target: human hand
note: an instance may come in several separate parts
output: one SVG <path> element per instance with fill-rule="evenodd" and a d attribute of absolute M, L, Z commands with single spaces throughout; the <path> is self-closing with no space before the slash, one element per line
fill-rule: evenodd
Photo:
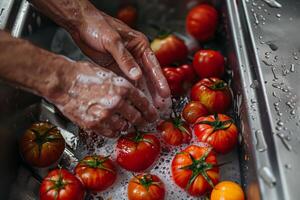
<path fill-rule="evenodd" d="M 111 70 L 118 74 L 128 78 L 133 81 L 145 82 L 147 83 L 147 87 L 152 97 L 154 105 L 163 111 L 168 106 L 170 106 L 170 92 L 169 87 L 158 62 L 154 54 L 150 48 L 147 38 L 141 33 L 132 29 L 120 21 L 99 11 L 91 5 L 86 10 L 81 23 L 77 27 L 76 29 L 69 30 L 74 40 L 84 53 L 91 58 L 94 62 Z M 141 77 L 146 80 L 141 80 Z"/>
<path fill-rule="evenodd" d="M 128 127 L 128 123 L 135 126 L 140 126 L 144 125 L 148 122 L 152 122 L 156 120 L 158 116 L 156 109 L 148 100 L 144 94 L 124 78 L 116 75 L 108 70 L 88 62 L 74 62 L 73 70 L 62 77 L 64 81 L 65 88 L 57 90 L 58 92 L 54 90 L 45 97 L 56 105 L 61 112 L 72 121 L 76 123 L 85 130 L 89 130 L 105 136 L 112 137 L 117 135 Z"/>

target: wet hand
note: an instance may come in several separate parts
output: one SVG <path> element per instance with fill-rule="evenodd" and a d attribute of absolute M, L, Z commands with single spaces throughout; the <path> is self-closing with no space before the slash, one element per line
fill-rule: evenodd
<path fill-rule="evenodd" d="M 114 72 L 127 78 L 133 82 L 141 81 L 141 78 L 145 79 L 147 84 L 147 88 L 150 92 L 155 106 L 163 110 L 170 105 L 170 91 L 166 80 L 162 72 L 159 64 L 151 49 L 150 49 L 148 40 L 143 34 L 130 28 L 122 22 L 99 11 L 93 8 L 87 11 L 83 21 L 82 22 L 75 31 L 70 31 L 72 36 L 77 44 L 85 54 L 98 64 L 114 71 Z"/>
<path fill-rule="evenodd" d="M 63 77 L 66 88 L 60 93 L 53 92 L 46 97 L 53 102 L 64 115 L 84 129 L 87 130 L 110 137 L 116 136 L 127 128 L 129 124 L 136 126 L 140 126 L 144 125 L 148 122 L 152 122 L 156 120 L 158 116 L 156 109 L 147 99 L 145 95 L 124 78 L 116 75 L 112 72 L 88 62 L 74 62 L 74 70 Z"/>

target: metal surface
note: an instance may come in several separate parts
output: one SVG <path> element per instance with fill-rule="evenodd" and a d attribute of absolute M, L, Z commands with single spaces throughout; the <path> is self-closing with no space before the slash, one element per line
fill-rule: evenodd
<path fill-rule="evenodd" d="M 294 200 L 299 199 L 300 192 L 298 182 L 300 178 L 300 173 L 298 169 L 300 165 L 300 130 L 299 132 L 300 124 L 300 102 L 299 98 L 300 92 L 299 65 L 300 37 L 299 33 L 300 27 L 300 2 L 293 0 L 278 0 L 277 3 L 269 4 L 275 1 L 249 0 L 244 0 L 241 8 L 245 10 L 246 16 L 245 26 L 249 31 L 248 45 L 252 63 L 250 64 L 255 71 L 257 81 L 257 85 L 256 89 L 259 95 L 259 102 L 265 113 L 264 118 L 264 126 L 268 127 L 263 133 L 270 147 L 265 153 L 269 155 L 273 172 L 277 178 L 276 185 L 280 185 L 282 189 L 278 191 L 282 199 L 289 200 Z M 261 188 L 267 188 L 265 181 L 261 181 Z"/>
<path fill-rule="evenodd" d="M 15 2 L 14 0 L 1 0 L 0 3 L 0 29 L 4 29 L 6 27 L 8 20 L 9 17 L 11 13 L 11 11 Z"/>

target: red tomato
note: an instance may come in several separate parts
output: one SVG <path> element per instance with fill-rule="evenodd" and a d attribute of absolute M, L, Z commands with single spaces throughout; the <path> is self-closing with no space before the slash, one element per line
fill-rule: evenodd
<path fill-rule="evenodd" d="M 227 111 L 230 107 L 231 105 L 231 94 L 228 86 L 223 80 L 216 78 L 204 78 L 192 87 L 191 94 L 191 100 L 201 102 L 207 109 L 210 113 L 223 113 Z"/>
<path fill-rule="evenodd" d="M 220 52 L 212 50 L 199 50 L 199 51 L 195 53 L 193 61 L 193 66 L 200 78 L 204 78 L 215 77 L 220 78 L 224 75 L 225 67 L 225 63 L 223 55 Z"/>
<path fill-rule="evenodd" d="M 216 115 L 211 115 L 206 117 L 202 117 L 198 118 L 194 126 L 194 131 L 196 135 L 201 142 L 209 143 L 217 152 L 225 154 L 232 150 L 236 145 L 238 141 L 238 131 L 236 126 L 231 118 L 225 115 L 221 114 L 214 114 Z"/>
<path fill-rule="evenodd" d="M 48 174 L 44 179 L 41 184 L 40 189 L 40 200 L 83 200 L 84 198 L 84 193 L 85 195 L 84 189 L 79 179 L 78 179 L 72 174 L 66 170 L 64 169 L 55 169 L 48 173 Z"/>
<path fill-rule="evenodd" d="M 109 156 L 105 157 L 101 156 L 86 156 L 83 160 L 79 162 L 75 169 L 75 174 L 79 177 L 86 189 L 96 192 L 102 191 L 106 189 L 112 185 L 115 181 L 117 176 L 116 175 L 116 169 L 112 162 L 109 158 Z"/>
<path fill-rule="evenodd" d="M 171 119 L 173 120 L 162 121 L 157 128 L 162 134 L 162 137 L 167 144 L 177 146 L 185 143 L 189 143 L 192 137 L 191 130 L 189 126 L 180 119 Z"/>
<path fill-rule="evenodd" d="M 149 134 L 143 134 L 139 132 L 135 133 L 130 133 L 127 135 L 120 137 L 117 143 L 117 161 L 120 166 L 127 170 L 137 172 L 142 171 L 150 167 L 154 162 L 158 156 L 160 152 L 160 143 L 156 136 Z"/>
<path fill-rule="evenodd" d="M 20 151 L 23 158 L 27 163 L 33 166 L 38 167 L 47 167 L 55 163 L 59 159 L 63 152 L 65 147 L 65 141 L 57 127 L 47 122 L 40 122 L 32 124 L 30 128 L 26 130 L 20 141 Z"/>
<path fill-rule="evenodd" d="M 211 6 L 206 4 L 202 4 L 197 6 L 190 10 L 187 16 L 186 21 L 186 26 L 187 32 L 200 41 L 203 42 L 207 41 L 213 38 L 216 30 L 217 29 L 218 19 L 218 14 L 215 8 Z"/>
<path fill-rule="evenodd" d="M 130 5 L 126 5 L 128 6 L 125 6 L 119 9 L 117 14 L 116 17 L 118 19 L 122 21 L 126 24 L 131 27 L 134 27 L 137 19 L 137 12 L 136 8 Z"/>
<path fill-rule="evenodd" d="M 183 77 L 181 73 L 176 70 L 176 68 L 168 67 L 164 68 L 163 69 L 163 73 L 167 81 L 171 91 L 171 94 L 175 96 L 178 96 L 184 93 L 183 84 L 182 86 L 183 78 Z"/>
<path fill-rule="evenodd" d="M 196 79 L 196 75 L 194 70 L 192 66 L 188 64 L 185 64 L 181 66 L 176 68 L 176 72 L 177 70 L 184 78 L 183 77 L 184 81 L 188 82 L 192 82 Z"/>
<path fill-rule="evenodd" d="M 201 196 L 210 191 L 219 180 L 219 171 L 217 165 L 216 155 L 211 151 L 211 148 L 205 147 L 201 147 L 194 145 L 189 146 L 181 152 L 176 155 L 173 160 L 171 165 L 172 175 L 175 182 L 178 186 L 186 190 L 190 195 L 195 196 Z"/>
<path fill-rule="evenodd" d="M 179 67 L 167 67 L 163 68 L 163 72 L 168 82 L 172 95 L 177 96 L 181 95 L 186 91 L 188 90 L 191 85 L 194 81 L 196 77 L 194 70 L 191 65 L 185 64 Z"/>
<path fill-rule="evenodd" d="M 151 48 L 154 52 L 160 64 L 160 65 L 164 66 L 169 65 L 175 62 L 182 61 L 187 58 L 188 50 L 183 40 L 176 36 L 171 34 L 172 35 L 162 36 L 164 37 L 159 37 L 153 40 L 151 44 Z"/>
<path fill-rule="evenodd" d="M 163 200 L 165 196 L 165 187 L 162 181 L 156 175 L 146 174 L 143 174 L 136 176 L 131 179 L 128 185 L 128 199 L 131 200 Z"/>
<path fill-rule="evenodd" d="M 197 101 L 191 101 L 185 106 L 182 112 L 182 116 L 186 122 L 188 122 L 190 124 L 194 124 L 197 119 L 202 116 L 208 115 L 208 111 L 207 110 L 203 104 Z"/>

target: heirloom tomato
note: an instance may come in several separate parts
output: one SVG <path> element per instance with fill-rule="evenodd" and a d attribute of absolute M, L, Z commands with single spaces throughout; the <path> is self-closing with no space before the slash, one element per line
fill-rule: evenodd
<path fill-rule="evenodd" d="M 184 109 L 183 107 L 182 115 L 183 119 L 190 124 L 194 124 L 197 119 L 202 116 L 208 115 L 208 111 L 207 110 L 203 104 L 197 101 L 192 101 L 185 105 Z"/>
<path fill-rule="evenodd" d="M 192 87 L 191 94 L 191 100 L 196 101 L 198 101 L 203 104 L 210 113 L 223 113 L 227 111 L 230 107 L 231 105 L 231 93 L 229 88 L 227 84 L 223 80 L 216 78 L 204 78 L 197 83 Z"/>
<path fill-rule="evenodd" d="M 140 174 L 142 175 L 135 176 L 131 179 L 128 185 L 128 199 L 131 200 L 163 200 L 165 196 L 165 187 L 163 183 L 158 176 L 149 174 Z"/>
<path fill-rule="evenodd" d="M 195 123 L 194 128 L 195 135 L 198 137 L 199 141 L 207 143 L 211 145 L 217 152 L 225 154 L 232 150 L 236 145 L 238 141 L 238 131 L 236 126 L 231 118 L 223 114 L 214 114 L 216 115 L 212 115 L 205 117 L 199 117 Z"/>
<path fill-rule="evenodd" d="M 66 170 L 64 169 L 55 169 L 48 173 L 48 174 L 43 180 L 41 184 L 39 193 L 40 199 L 41 200 L 84 200 L 84 194 L 85 196 L 84 188 L 82 184 L 78 178 Z"/>
<path fill-rule="evenodd" d="M 47 167 L 59 160 L 59 159 L 63 152 L 65 147 L 65 141 L 60 132 L 58 128 L 52 124 L 48 122 L 38 122 L 33 124 L 27 129 L 23 135 L 20 140 L 20 151 L 21 155 L 26 162 L 32 166 L 37 167 Z"/>
<path fill-rule="evenodd" d="M 113 163 L 109 158 L 109 156 L 103 157 L 105 156 L 87 156 L 82 160 L 78 163 L 74 171 L 77 176 L 81 181 L 85 187 L 87 189 L 91 191 L 96 192 L 102 191 L 106 189 L 112 185 L 115 182 L 117 175 L 116 169 Z"/>
<path fill-rule="evenodd" d="M 194 145 L 189 146 L 181 152 L 176 154 L 172 162 L 171 166 L 172 176 L 176 184 L 180 187 L 186 190 L 190 195 L 195 196 L 201 196 L 205 194 L 210 191 L 219 180 L 219 170 L 217 164 L 216 155 L 212 152 L 210 147 L 201 147 Z"/>

